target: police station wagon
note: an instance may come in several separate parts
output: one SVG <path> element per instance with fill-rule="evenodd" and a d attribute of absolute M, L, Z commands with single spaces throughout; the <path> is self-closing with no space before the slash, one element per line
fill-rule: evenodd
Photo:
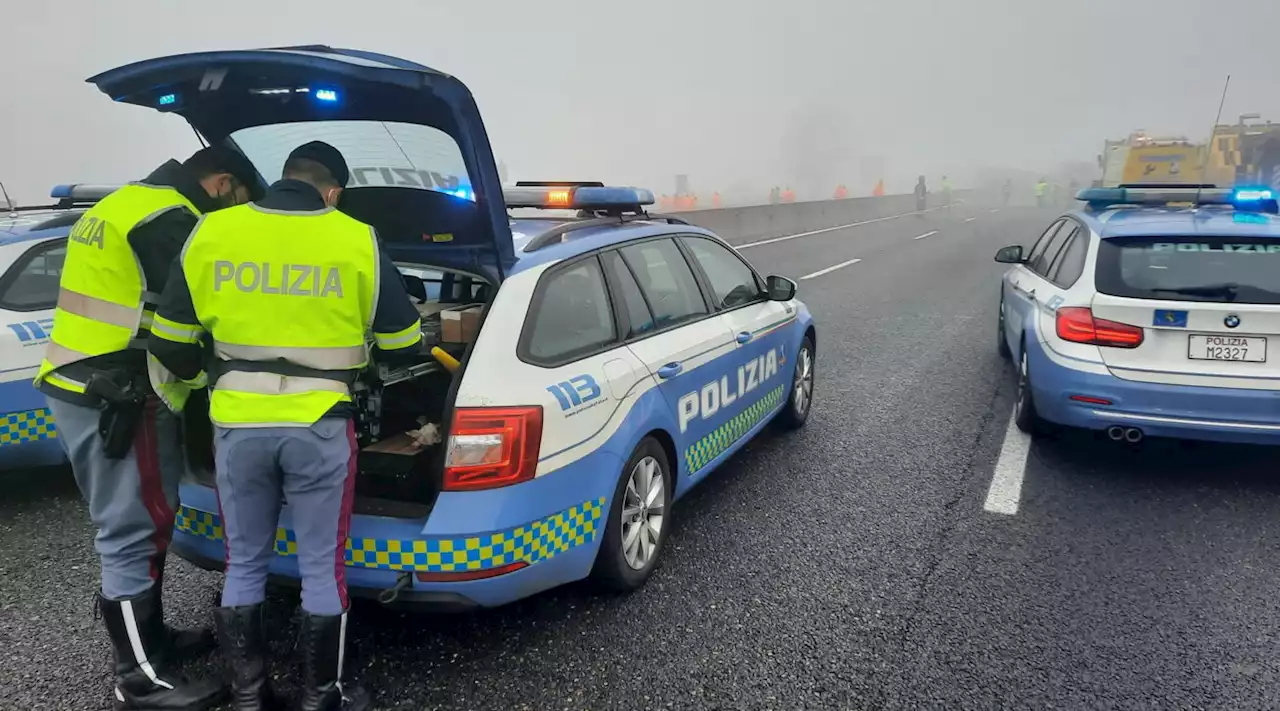
<path fill-rule="evenodd" d="M 276 177 L 289 150 L 309 140 L 323 140 L 343 151 L 354 175 L 339 208 L 376 228 L 418 305 L 435 359 L 414 365 L 371 367 L 354 389 L 360 450 L 352 526 L 345 554 L 350 590 L 391 603 L 453 608 L 500 605 L 588 575 L 612 589 L 634 590 L 652 573 L 669 534 L 671 505 L 771 422 L 794 428 L 805 424 L 812 396 L 816 332 L 791 280 L 761 276 L 734 249 L 707 230 L 644 211 L 653 201 L 650 191 L 588 183 L 528 184 L 503 190 L 475 102 L 461 81 L 426 67 L 384 55 L 321 47 L 183 54 L 117 68 L 89 80 L 114 99 L 183 115 L 208 142 L 235 144 L 255 163 L 265 181 Z M 191 473 L 182 488 L 173 549 L 199 566 L 221 568 L 224 553 L 206 424 L 201 437 L 199 399 L 187 411 Z M 288 504 L 281 516 L 272 571 L 278 580 L 297 580 L 296 552 Z"/>
<path fill-rule="evenodd" d="M 56 438 L 57 431 L 43 396 L 34 388 L 32 381 L 40 363 L 51 332 L 69 230 L 87 207 L 110 189 L 96 186 L 56 186 L 52 192 L 57 204 L 39 207 L 19 208 L 0 214 L 0 471 L 66 463 L 65 453 Z"/>
<path fill-rule="evenodd" d="M 1061 425 L 1104 431 L 1112 440 L 1136 443 L 1148 435 L 1264 444 L 1280 442 L 1277 396 L 1280 392 L 1280 366 L 1273 348 L 1280 330 L 1280 220 L 1272 190 L 1152 186 L 1086 189 L 1077 196 L 1088 205 L 1054 221 L 1025 256 L 1018 244 L 1001 249 L 995 260 L 1013 265 L 1002 278 L 998 345 L 1001 355 L 1013 359 L 1019 376 L 1015 423 L 1030 434 L 1042 432 L 1046 425 Z"/>

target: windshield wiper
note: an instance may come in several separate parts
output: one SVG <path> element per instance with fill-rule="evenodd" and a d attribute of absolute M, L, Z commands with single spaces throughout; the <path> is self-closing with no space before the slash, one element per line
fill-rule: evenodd
<path fill-rule="evenodd" d="M 1240 286 L 1234 283 L 1224 283 L 1220 284 L 1191 287 L 1169 288 L 1153 288 L 1154 292 L 1211 298 L 1220 298 L 1229 302 L 1236 300 Z"/>

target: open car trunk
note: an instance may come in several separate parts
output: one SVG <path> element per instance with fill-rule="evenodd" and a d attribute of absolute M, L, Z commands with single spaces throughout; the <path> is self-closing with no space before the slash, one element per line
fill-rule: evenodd
<path fill-rule="evenodd" d="M 375 363 L 362 374 L 352 393 L 356 412 L 355 424 L 360 451 L 358 455 L 354 513 L 411 518 L 426 517 L 440 489 L 456 376 L 436 360 L 407 365 Z M 424 348 L 438 347 L 462 363 L 468 344 L 476 335 L 480 310 L 493 297 L 493 285 L 478 276 L 417 265 L 399 265 L 408 291 L 422 317 Z M 197 483 L 214 486 L 213 429 L 208 416 L 208 395 L 203 391 L 190 400 L 183 419 L 189 467 Z"/>
<path fill-rule="evenodd" d="M 456 78 L 411 61 L 364 51 L 316 46 L 201 52 L 145 60 L 104 72 L 88 80 L 115 100 L 182 116 L 209 143 L 237 147 L 253 162 L 264 185 L 279 180 L 285 159 L 294 148 L 314 140 L 325 141 L 341 151 L 352 173 L 338 209 L 376 228 L 383 249 L 406 273 L 433 269 L 438 278 L 410 277 L 406 283 L 419 305 L 428 346 L 436 344 L 462 362 L 466 342 L 442 332 L 441 308 L 488 302 L 514 261 L 514 245 L 497 169 L 479 111 L 467 87 Z M 428 513 L 438 491 L 443 461 L 443 445 L 415 446 L 405 433 L 436 424 L 440 441 L 446 440 L 455 376 L 435 361 L 405 367 L 378 365 L 365 371 L 353 391 L 360 445 L 356 511 L 413 518 Z M 196 478 L 212 485 L 212 439 L 206 400 L 198 399 L 187 405 L 187 442 Z"/>

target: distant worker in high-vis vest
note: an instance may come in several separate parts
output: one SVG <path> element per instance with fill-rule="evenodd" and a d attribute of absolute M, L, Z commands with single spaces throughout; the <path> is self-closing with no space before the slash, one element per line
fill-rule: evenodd
<path fill-rule="evenodd" d="M 200 376 L 203 338 L 210 338 L 215 359 L 209 367 L 210 418 L 215 427 L 215 468 L 227 558 L 222 603 L 215 617 L 238 710 L 268 708 L 275 698 L 267 683 L 263 630 L 263 601 L 283 499 L 290 503 L 302 589 L 301 655 L 304 675 L 300 708 L 306 711 L 366 708 L 370 698 L 360 688 L 342 685 L 348 601 L 344 561 L 358 460 L 350 387 L 367 363 L 366 334 L 372 330 L 376 357 L 423 358 L 420 318 L 393 263 L 381 250 L 374 229 L 335 209 L 350 174 L 343 156 L 329 144 L 313 141 L 294 150 L 285 161 L 282 179 L 271 186 L 262 200 L 207 216 L 195 228 L 161 299 L 149 343 L 152 354 L 180 379 Z"/>
<path fill-rule="evenodd" d="M 147 359 L 145 347 L 157 299 L 199 215 L 249 201 L 260 182 L 251 163 L 240 153 L 221 146 L 202 149 L 182 163 L 170 159 L 141 181 L 117 189 L 90 208 L 70 230 L 51 339 L 34 382 L 46 399 L 97 533 L 94 541 L 101 565 L 101 588 L 96 602 L 114 649 L 114 694 L 118 709 L 197 709 L 219 702 L 226 686 L 216 681 L 187 681 L 171 671 L 171 660 L 208 651 L 215 641 L 210 630 L 174 630 L 164 626 L 161 585 L 185 460 L 180 445 L 180 415 L 188 390 L 204 383 L 177 383 Z M 157 393 L 147 371 L 170 387 L 170 393 Z"/>

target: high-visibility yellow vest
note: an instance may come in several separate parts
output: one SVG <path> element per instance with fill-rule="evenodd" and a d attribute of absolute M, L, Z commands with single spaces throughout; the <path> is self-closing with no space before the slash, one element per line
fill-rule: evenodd
<path fill-rule="evenodd" d="M 210 403 L 210 420 L 221 427 L 311 426 L 337 403 L 350 400 L 349 381 L 368 361 L 366 335 L 372 325 L 378 289 L 379 250 L 372 228 L 331 208 L 307 212 L 276 211 L 249 204 L 205 215 L 192 233 L 180 261 L 201 327 L 211 335 L 218 362 Z"/>
<path fill-rule="evenodd" d="M 73 226 L 70 232 L 51 337 L 35 380 L 36 384 L 44 382 L 75 393 L 84 393 L 85 384 L 59 374 L 55 370 L 70 364 L 132 348 L 143 349 L 159 294 L 148 292 L 145 277 L 127 237 L 132 230 L 171 210 L 184 209 L 198 216 L 199 210 L 175 188 L 134 183 L 121 187 L 90 208 Z"/>
<path fill-rule="evenodd" d="M 1035 190 L 1035 194 L 1038 196 L 1043 196 L 1048 188 L 1048 184 L 1044 182 L 1036 183 Z"/>

